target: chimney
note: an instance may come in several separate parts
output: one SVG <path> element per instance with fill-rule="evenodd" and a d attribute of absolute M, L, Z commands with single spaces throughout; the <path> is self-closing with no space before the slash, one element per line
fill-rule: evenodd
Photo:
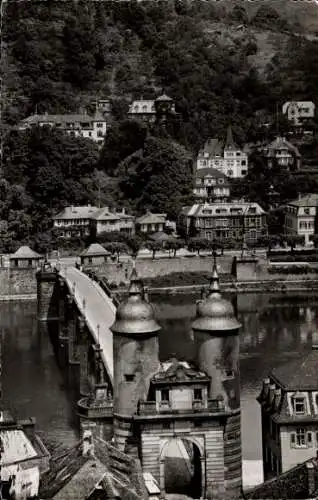
<path fill-rule="evenodd" d="M 269 393 L 270 380 L 269 378 L 265 378 L 263 381 L 263 397 L 266 399 Z"/>
<path fill-rule="evenodd" d="M 92 431 L 89 429 L 85 429 L 83 433 L 82 453 L 83 457 L 84 456 L 94 457 L 95 453 L 94 452 L 94 441 Z"/>

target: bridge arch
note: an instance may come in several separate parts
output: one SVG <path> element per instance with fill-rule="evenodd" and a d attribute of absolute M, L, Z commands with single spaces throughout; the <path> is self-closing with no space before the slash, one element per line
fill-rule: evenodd
<path fill-rule="evenodd" d="M 205 453 L 204 438 L 201 436 L 194 436 L 180 433 L 165 438 L 161 440 L 159 457 L 160 467 L 160 488 L 162 493 L 169 493 L 190 494 L 194 498 L 199 498 L 204 497 L 205 487 Z M 177 459 L 173 455 L 177 453 L 179 457 Z M 184 488 L 184 481 L 186 485 Z"/>

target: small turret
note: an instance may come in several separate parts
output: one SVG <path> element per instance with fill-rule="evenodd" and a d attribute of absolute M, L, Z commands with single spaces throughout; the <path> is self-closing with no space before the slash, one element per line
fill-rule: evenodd
<path fill-rule="evenodd" d="M 134 268 L 132 274 L 127 298 L 118 307 L 115 322 L 111 328 L 113 333 L 114 361 L 114 425 L 115 441 L 120 450 L 125 451 L 127 442 L 133 434 L 132 424 L 134 416 L 137 412 L 139 400 L 147 400 L 151 377 L 159 370 L 159 353 L 158 334 L 160 327 L 155 320 L 153 307 L 145 300 L 144 287 Z"/>
<path fill-rule="evenodd" d="M 136 270 L 134 267 L 130 280 L 130 285 L 128 293 L 128 298 L 123 302 L 119 306 L 116 313 L 116 319 L 111 328 L 114 334 L 133 335 L 139 335 L 155 333 L 159 331 L 160 327 L 156 322 L 154 318 L 154 311 L 152 306 L 144 298 L 144 289 L 142 281 L 138 278 Z"/>
<path fill-rule="evenodd" d="M 236 319 L 234 309 L 230 301 L 226 300 L 221 294 L 218 274 L 215 259 L 213 269 L 208 296 L 197 304 L 197 315 L 192 324 L 194 336 L 197 346 L 197 363 L 199 370 L 208 374 L 210 378 L 209 398 L 213 400 L 222 400 L 224 404 L 223 434 L 224 438 L 224 484 L 227 497 L 236 498 L 240 497 L 240 492 L 242 477 L 241 450 L 240 417 L 240 387 L 239 364 L 239 340 L 238 333 L 241 325 Z"/>

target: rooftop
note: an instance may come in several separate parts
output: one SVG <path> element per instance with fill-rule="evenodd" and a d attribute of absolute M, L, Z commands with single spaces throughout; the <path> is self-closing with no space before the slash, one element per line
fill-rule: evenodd
<path fill-rule="evenodd" d="M 308 207 L 312 206 L 316 207 L 318 204 L 318 194 L 316 193 L 312 193 L 314 194 L 309 194 L 302 196 L 297 199 L 287 203 L 287 205 L 291 205 L 297 207 Z"/>
<path fill-rule="evenodd" d="M 31 249 L 27 246 L 21 246 L 15 253 L 10 256 L 10 259 L 38 259 L 42 257 L 42 256 Z"/>
<path fill-rule="evenodd" d="M 82 251 L 81 256 L 106 256 L 110 255 L 110 252 L 106 251 L 106 250 L 103 246 L 98 243 L 93 243 L 87 248 Z"/>
<path fill-rule="evenodd" d="M 228 202 L 224 203 L 216 203 L 194 204 L 192 206 L 184 207 L 183 210 L 183 214 L 191 217 L 195 217 L 199 216 L 201 217 L 219 215 L 217 216 L 224 215 L 258 215 L 265 214 L 265 212 L 260 206 L 260 205 L 254 202 Z"/>
<path fill-rule="evenodd" d="M 309 490 L 309 484 L 308 475 L 313 468 L 315 478 L 317 475 L 317 460 L 313 458 L 302 463 L 282 474 L 259 485 L 244 493 L 243 498 L 246 499 L 264 499 L 268 500 L 275 499 L 317 499 L 318 494 L 318 490 L 312 491 Z M 315 480 L 315 487 L 317 488 L 316 478 Z"/>
<path fill-rule="evenodd" d="M 97 207 L 93 206 L 68 206 L 63 209 L 63 210 L 53 217 L 53 220 L 61 220 L 84 219 L 88 219 L 92 218 L 95 213 L 99 210 Z"/>
<path fill-rule="evenodd" d="M 188 363 L 184 361 L 180 361 L 176 359 L 172 359 L 168 361 L 161 363 L 159 372 L 154 375 L 152 381 L 155 382 L 165 382 L 169 383 L 174 382 L 178 383 L 195 382 L 209 382 L 210 379 L 206 373 L 201 372 L 197 370 Z"/>
<path fill-rule="evenodd" d="M 214 168 L 210 168 L 209 167 L 205 168 L 197 169 L 195 172 L 195 177 L 198 178 L 210 177 L 217 178 L 222 178 L 225 180 L 229 180 L 227 176 L 218 170 Z"/>
<path fill-rule="evenodd" d="M 38 114 L 32 115 L 22 120 L 20 124 L 31 125 L 35 125 L 41 123 L 52 123 L 65 125 L 69 123 L 76 123 L 74 122 L 83 123 L 91 123 L 95 121 L 105 121 L 105 119 L 99 111 L 96 111 L 95 115 L 91 116 L 85 113 L 63 114 L 44 114 L 40 115 Z"/>
<path fill-rule="evenodd" d="M 166 220 L 167 215 L 163 213 L 155 213 L 147 212 L 146 214 L 141 216 L 136 219 L 137 224 L 153 224 L 164 223 Z"/>
<path fill-rule="evenodd" d="M 303 391 L 307 390 L 318 391 L 317 369 L 318 363 L 318 349 L 314 349 L 309 352 L 307 352 L 301 355 L 295 360 L 289 362 L 274 369 L 271 373 L 272 377 L 285 389 L 291 391 Z"/>
<path fill-rule="evenodd" d="M 95 488 L 102 489 L 106 494 L 105 498 L 113 498 L 116 490 L 121 500 L 140 499 L 145 498 L 143 479 L 138 461 L 128 455 L 121 452 L 110 444 L 97 437 L 93 437 L 94 453 L 84 456 L 82 450 L 82 443 L 78 444 L 67 452 L 59 456 L 52 458 L 52 469 L 42 477 L 40 488 L 40 499 L 77 500 L 81 498 L 88 498 Z"/>
<path fill-rule="evenodd" d="M 264 148 L 267 153 L 267 156 L 270 156 L 276 152 L 274 151 L 281 150 L 287 150 L 291 151 L 295 154 L 296 158 L 301 156 L 299 151 L 297 147 L 295 146 L 285 138 L 280 136 L 278 136 L 278 137 Z"/>
<path fill-rule="evenodd" d="M 3 445 L 3 451 L 1 455 L 1 466 L 8 465 L 23 461 L 32 459 L 37 457 L 37 453 L 30 441 L 23 430 L 15 428 L 16 429 L 0 429 L 0 438 Z"/>

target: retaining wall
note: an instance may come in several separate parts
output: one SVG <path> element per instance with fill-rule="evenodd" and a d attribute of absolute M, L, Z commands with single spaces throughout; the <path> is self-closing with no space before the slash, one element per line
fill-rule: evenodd
<path fill-rule="evenodd" d="M 0 268 L 0 300 L 7 299 L 22 298 L 35 298 L 37 289 L 36 276 L 36 269 L 32 268 L 17 268 L 19 269 L 11 268 Z"/>

